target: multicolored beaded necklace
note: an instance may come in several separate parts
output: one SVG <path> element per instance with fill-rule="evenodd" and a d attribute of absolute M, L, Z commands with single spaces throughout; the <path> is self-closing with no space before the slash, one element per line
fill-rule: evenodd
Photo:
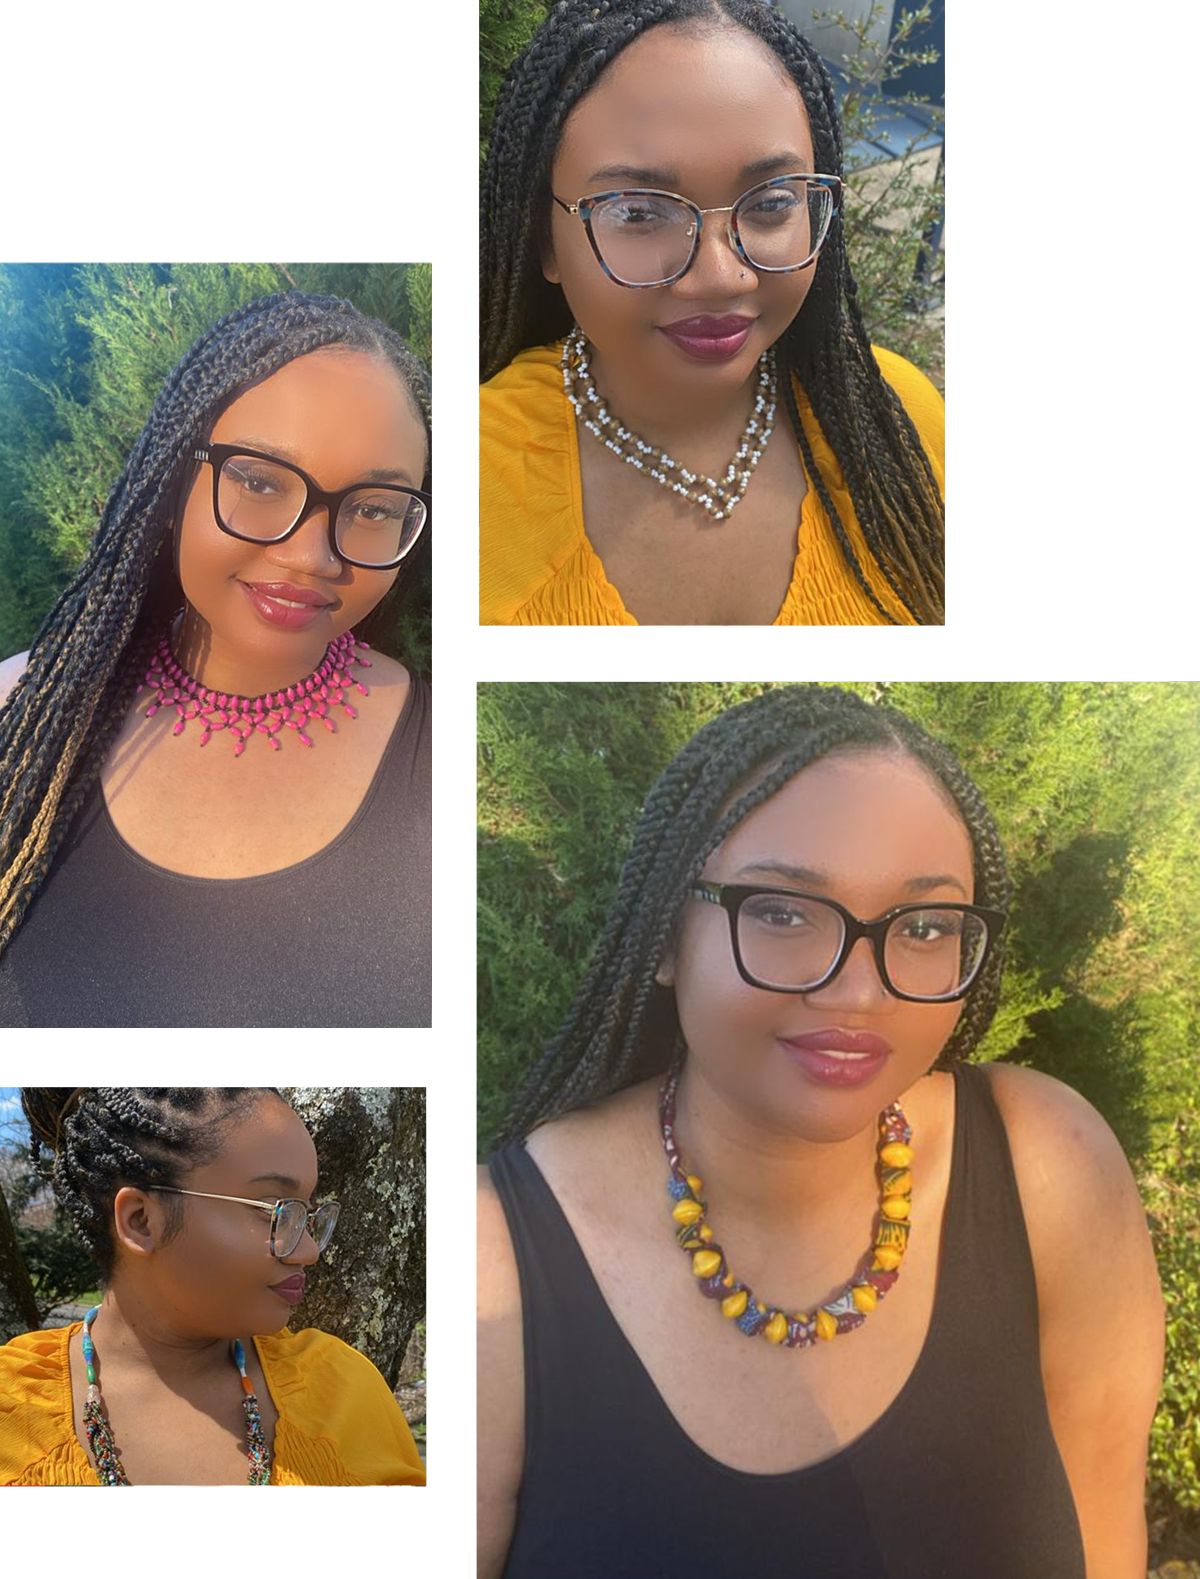
<path fill-rule="evenodd" d="M 130 1484 L 117 1452 L 111 1428 L 104 1408 L 95 1368 L 96 1357 L 90 1327 L 101 1307 L 96 1305 L 85 1315 L 82 1342 L 88 1383 L 84 1413 L 85 1428 L 101 1485 L 113 1486 Z M 246 1415 L 249 1468 L 248 1485 L 267 1485 L 270 1480 L 270 1455 L 265 1443 L 259 1406 L 245 1367 L 245 1354 L 241 1341 L 232 1340 L 232 1358 L 239 1371 L 244 1394 L 243 1405 Z"/>
<path fill-rule="evenodd" d="M 799 1349 L 857 1328 L 896 1282 L 910 1231 L 912 1131 L 897 1101 L 890 1104 L 879 1115 L 878 1167 L 880 1180 L 880 1219 L 873 1246 L 865 1254 L 871 1257 L 870 1267 L 851 1278 L 836 1299 L 818 1307 L 814 1313 L 789 1314 L 771 1305 L 758 1303 L 749 1287 L 728 1271 L 723 1251 L 706 1219 L 709 1205 L 702 1197 L 703 1180 L 686 1170 L 674 1138 L 676 1088 L 683 1064 L 676 1064 L 669 1070 L 660 1091 L 659 1116 L 669 1170 L 667 1189 L 674 1203 L 672 1214 L 678 1244 L 689 1254 L 701 1294 L 720 1301 L 721 1313 L 748 1336 L 761 1335 L 771 1343 Z"/>
<path fill-rule="evenodd" d="M 265 735 L 272 750 L 281 750 L 280 735 L 284 728 L 294 729 L 300 742 L 310 748 L 313 743 L 305 728 L 318 718 L 330 732 L 337 732 L 329 711 L 338 704 L 351 719 L 358 715 L 345 697 L 352 687 L 365 696 L 369 688 L 352 676 L 352 664 L 370 668 L 370 660 L 357 654 L 354 648 L 371 646 L 347 631 L 329 643 L 322 663 L 311 674 L 280 691 L 251 697 L 216 692 L 203 687 L 178 664 L 170 647 L 169 632 L 164 632 L 154 645 L 135 695 L 147 687 L 156 693 L 144 716 L 151 717 L 162 707 L 174 707 L 179 716 L 172 733 L 179 736 L 190 719 L 200 718 L 202 729 L 199 744 L 205 746 L 214 732 L 227 729 L 236 742 L 233 755 L 241 756 L 250 737 L 257 732 Z"/>

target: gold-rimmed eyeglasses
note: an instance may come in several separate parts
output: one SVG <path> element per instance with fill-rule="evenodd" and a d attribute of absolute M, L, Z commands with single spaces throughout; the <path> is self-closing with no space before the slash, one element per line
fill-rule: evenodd
<path fill-rule="evenodd" d="M 323 1251 L 331 1239 L 340 1211 L 340 1202 L 326 1202 L 315 1208 L 298 1199 L 277 1200 L 273 1203 L 249 1198 L 233 1197 L 166 1186 L 145 1186 L 147 1188 L 204 1198 L 250 1205 L 271 1214 L 270 1237 L 271 1254 L 277 1258 L 285 1258 L 295 1250 L 307 1230 L 311 1235 L 318 1251 Z"/>

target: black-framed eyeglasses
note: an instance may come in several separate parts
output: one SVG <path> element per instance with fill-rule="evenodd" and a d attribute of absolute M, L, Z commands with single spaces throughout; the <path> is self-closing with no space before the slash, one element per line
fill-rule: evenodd
<path fill-rule="evenodd" d="M 631 288 L 650 288 L 673 284 L 690 269 L 699 248 L 705 214 L 727 213 L 726 236 L 735 253 L 755 270 L 768 273 L 790 272 L 808 267 L 817 256 L 842 203 L 844 184 L 839 177 L 804 172 L 779 176 L 754 185 L 731 205 L 704 209 L 679 194 L 653 189 L 622 189 L 589 194 L 569 204 L 552 193 L 553 200 L 568 213 L 581 219 L 597 262 L 614 283 Z"/>
<path fill-rule="evenodd" d="M 733 953 L 739 974 L 750 985 L 777 992 L 802 993 L 815 991 L 833 981 L 860 937 L 870 940 L 881 982 L 896 998 L 916 1002 L 952 1002 L 964 996 L 978 977 L 1006 921 L 1005 912 L 965 903 L 915 903 L 898 906 L 873 921 L 862 921 L 834 900 L 785 888 L 722 884 L 702 879 L 689 891 L 694 897 L 722 907 L 728 915 Z"/>
<path fill-rule="evenodd" d="M 330 1201 L 310 1209 L 307 1203 L 298 1199 L 277 1200 L 273 1203 L 247 1198 L 232 1197 L 165 1186 L 145 1186 L 147 1188 L 209 1199 L 214 1199 L 250 1205 L 271 1214 L 270 1233 L 270 1252 L 276 1258 L 284 1258 L 293 1253 L 307 1230 L 311 1235 L 318 1251 L 323 1251 L 330 1241 L 340 1213 L 340 1202 Z"/>
<path fill-rule="evenodd" d="M 212 443 L 195 448 L 191 459 L 213 466 L 213 511 L 219 527 L 230 536 L 254 543 L 279 543 L 293 535 L 317 507 L 328 511 L 330 549 L 340 560 L 364 569 L 390 569 L 399 565 L 415 545 L 430 516 L 431 496 L 423 490 L 392 483 L 360 483 L 332 492 L 325 491 L 303 470 L 270 454 L 228 444 Z"/>

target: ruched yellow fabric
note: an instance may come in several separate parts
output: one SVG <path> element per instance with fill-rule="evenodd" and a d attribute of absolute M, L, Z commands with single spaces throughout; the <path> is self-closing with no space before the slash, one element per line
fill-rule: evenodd
<path fill-rule="evenodd" d="M 638 624 L 607 577 L 584 529 L 576 418 L 562 390 L 559 343 L 524 351 L 480 389 L 480 623 L 485 624 Z M 792 579 L 774 625 L 853 625 L 886 623 L 856 582 L 810 480 L 800 511 Z M 798 409 L 814 458 L 873 591 L 896 621 L 914 623 L 871 559 L 842 474 L 801 386 L 795 381 Z M 904 357 L 873 346 L 877 364 L 914 422 L 940 490 L 944 491 L 944 401 L 930 380 Z M 776 422 L 790 428 L 782 406 Z"/>
<path fill-rule="evenodd" d="M 271 1485 L 425 1485 L 425 1473 L 408 1425 L 383 1376 L 366 1356 L 330 1334 L 312 1328 L 253 1338 L 279 1415 L 272 1452 Z M 0 1486 L 68 1485 L 98 1486 L 98 1478 L 74 1431 L 68 1347 L 81 1322 L 69 1326 L 26 1333 L 0 1347 Z"/>

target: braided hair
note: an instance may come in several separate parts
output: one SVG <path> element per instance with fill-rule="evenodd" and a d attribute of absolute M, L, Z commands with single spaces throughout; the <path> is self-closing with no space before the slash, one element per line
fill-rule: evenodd
<path fill-rule="evenodd" d="M 244 388 L 322 346 L 361 351 L 394 368 L 421 418 L 430 455 L 431 399 L 428 372 L 395 332 L 340 298 L 289 291 L 263 296 L 226 315 L 196 341 L 170 374 L 108 498 L 86 559 L 39 628 L 29 652 L 27 666 L 0 711 L 0 955 L 11 940 L 45 877 L 63 837 L 98 774 L 133 699 L 139 677 L 127 657 L 180 608 L 184 596 L 169 553 L 162 552 L 198 464 L 191 457 L 196 446 L 207 441 L 218 418 Z M 413 574 L 411 554 L 390 592 L 356 630 L 368 642 L 386 631 L 396 599 Z M 429 463 L 422 486 L 429 488 Z"/>
<path fill-rule="evenodd" d="M 573 322 L 563 292 L 541 275 L 539 240 L 549 222 L 550 172 L 567 117 L 620 51 L 651 27 L 666 23 L 739 25 L 774 51 L 802 96 L 812 134 L 818 169 L 842 177 L 842 142 L 833 84 L 817 52 L 768 0 L 560 0 L 510 69 L 499 95 L 482 185 L 481 254 L 481 378 L 490 378 L 524 349 L 562 339 Z M 871 556 L 897 599 L 917 623 L 942 624 L 944 592 L 944 510 L 938 487 L 912 421 L 879 370 L 864 325 L 839 213 L 830 226 L 804 306 L 776 344 L 785 403 L 810 478 L 851 573 L 878 612 L 890 623 L 898 623 L 878 600 L 848 537 L 802 427 L 791 376 L 798 377 L 839 466 Z"/>
<path fill-rule="evenodd" d="M 71 1219 L 77 1235 L 98 1266 L 103 1284 L 110 1282 L 116 1262 L 116 1243 L 113 1231 L 113 1202 L 120 1186 L 180 1185 L 187 1172 L 219 1155 L 228 1126 L 253 1110 L 266 1090 L 279 1098 L 277 1088 L 21 1088 L 22 1107 L 30 1127 L 32 1160 L 36 1169 L 52 1182 L 56 1198 Z M 163 1245 L 177 1236 L 183 1224 L 185 1202 L 165 1193 L 159 1198 L 165 1221 Z"/>
<path fill-rule="evenodd" d="M 903 714 L 832 686 L 781 686 L 726 710 L 701 728 L 664 769 L 645 800 L 601 939 L 558 1035 L 525 1080 L 502 1127 L 499 1140 L 522 1137 L 539 1124 L 664 1070 L 682 1042 L 673 990 L 657 985 L 656 972 L 674 937 L 686 898 L 709 855 L 741 821 L 808 765 L 831 754 L 877 751 L 908 756 L 926 769 L 965 824 L 972 843 L 976 904 L 1003 910 L 1009 902 L 1011 884 L 997 827 L 977 788 L 946 747 Z M 964 1001 L 964 1008 L 934 1067 L 944 1068 L 970 1054 L 990 1024 L 998 1002 L 1003 964 L 1002 936 Z"/>

